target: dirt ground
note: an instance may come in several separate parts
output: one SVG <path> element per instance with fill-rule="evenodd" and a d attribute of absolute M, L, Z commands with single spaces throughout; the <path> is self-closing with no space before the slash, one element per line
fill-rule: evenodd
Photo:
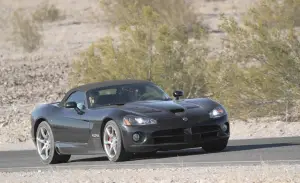
<path fill-rule="evenodd" d="M 142 182 L 147 183 L 153 182 L 162 183 L 209 183 L 213 182 L 224 183 L 296 183 L 300 182 L 300 165 L 269 165 L 263 164 L 256 166 L 229 166 L 207 167 L 202 167 L 188 168 L 184 167 L 180 168 L 163 168 L 121 169 L 116 170 L 110 169 L 72 170 L 55 170 L 41 171 L 41 170 L 29 172 L 3 173 L 0 172 L 0 182 L 4 183 L 8 183 L 12 182 L 17 183 L 34 183 L 32 182 L 63 183 L 71 182 L 78 183 L 138 183 Z"/>

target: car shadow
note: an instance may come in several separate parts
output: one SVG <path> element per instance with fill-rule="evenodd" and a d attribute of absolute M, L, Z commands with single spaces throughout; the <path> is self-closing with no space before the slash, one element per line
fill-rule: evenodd
<path fill-rule="evenodd" d="M 223 152 L 231 153 L 229 152 L 243 151 L 252 150 L 263 149 L 267 149 L 279 147 L 291 146 L 300 145 L 300 144 L 292 143 L 272 143 L 268 144 L 261 144 L 241 145 L 228 145 L 226 149 L 220 152 L 208 153 L 207 153 L 201 148 L 194 148 L 178 150 L 162 151 L 158 152 L 155 154 L 151 155 L 137 154 L 132 157 L 129 161 L 134 161 L 150 159 L 154 159 L 167 158 L 179 156 L 188 156 L 206 154 L 225 153 Z M 103 156 L 99 157 L 87 158 L 78 159 L 70 161 L 69 162 L 69 163 L 76 162 L 85 162 L 104 161 L 108 161 L 108 158 L 107 158 L 104 153 Z"/>
<path fill-rule="evenodd" d="M 108 161 L 108 159 L 105 155 L 104 153 L 103 156 L 97 157 L 87 158 L 77 159 L 71 160 L 67 163 L 83 162 L 89 162 L 104 161 Z"/>
<path fill-rule="evenodd" d="M 205 152 L 202 148 L 196 148 L 180 150 L 170 151 L 166 151 L 158 152 L 158 153 L 151 156 L 145 156 L 139 155 L 141 156 L 136 156 L 135 158 L 131 159 L 131 161 L 145 159 L 151 159 L 166 158 L 180 156 L 189 156 L 205 154 L 212 154 L 228 152 L 228 153 L 232 152 L 241 151 L 253 150 L 262 149 L 267 149 L 279 147 L 291 146 L 300 145 L 300 144 L 288 143 L 277 143 L 273 144 L 267 144 L 247 145 L 239 145 L 237 146 L 229 145 L 225 150 L 218 152 L 209 153 Z"/>

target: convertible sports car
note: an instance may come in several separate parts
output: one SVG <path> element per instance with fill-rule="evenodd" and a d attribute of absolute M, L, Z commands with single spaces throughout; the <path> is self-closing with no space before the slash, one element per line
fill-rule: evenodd
<path fill-rule="evenodd" d="M 222 105 L 208 98 L 180 99 L 183 95 L 183 91 L 176 91 L 172 94 L 176 99 L 171 99 L 163 90 L 152 82 L 141 80 L 116 80 L 87 84 L 74 88 L 67 92 L 63 99 L 59 102 L 46 104 L 41 104 L 35 107 L 31 115 L 31 134 L 39 155 L 43 163 L 49 164 L 69 162 L 71 155 L 98 154 L 105 152 L 109 160 L 114 162 L 127 160 L 136 154 L 144 154 L 153 153 L 160 151 L 198 147 L 202 147 L 207 152 L 212 152 L 221 151 L 226 148 L 230 134 L 230 128 L 226 111 Z"/>

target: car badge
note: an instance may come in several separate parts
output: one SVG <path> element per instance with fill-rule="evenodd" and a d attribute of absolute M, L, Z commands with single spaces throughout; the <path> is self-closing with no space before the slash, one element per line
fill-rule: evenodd
<path fill-rule="evenodd" d="M 192 129 L 190 128 L 186 128 L 188 129 L 184 129 L 184 133 L 188 135 L 191 135 L 192 133 Z"/>
<path fill-rule="evenodd" d="M 181 118 L 184 120 L 182 121 L 188 121 L 188 118 L 186 117 Z"/>

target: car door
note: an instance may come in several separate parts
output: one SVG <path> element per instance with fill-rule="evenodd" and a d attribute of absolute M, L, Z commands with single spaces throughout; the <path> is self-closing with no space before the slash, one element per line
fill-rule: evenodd
<path fill-rule="evenodd" d="M 55 137 L 56 141 L 58 141 L 68 143 L 84 143 L 84 144 L 88 143 L 89 138 L 90 134 L 90 124 L 89 122 L 84 120 L 81 113 L 80 115 L 75 109 L 63 107 L 64 105 L 60 108 L 60 119 L 58 124 L 55 124 Z M 76 102 L 78 107 L 82 108 L 82 110 L 86 110 L 81 106 L 86 106 L 85 93 L 86 92 L 76 91 L 70 95 L 66 101 L 67 102 Z"/>

